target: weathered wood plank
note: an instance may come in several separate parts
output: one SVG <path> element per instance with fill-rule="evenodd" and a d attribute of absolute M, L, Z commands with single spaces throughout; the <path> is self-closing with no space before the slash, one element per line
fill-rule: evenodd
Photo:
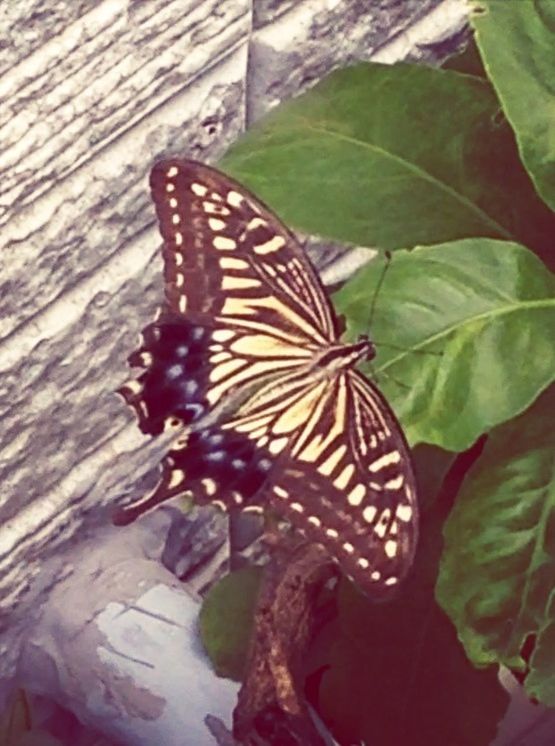
<path fill-rule="evenodd" d="M 259 78 L 269 66 L 247 65 L 252 9 L 248 1 L 147 0 L 130 4 L 123 0 L 106 0 L 100 3 L 75 5 L 64 22 L 62 4 L 56 5 L 51 28 L 41 2 L 18 4 L 9 21 L 22 30 L 26 21 L 30 38 L 0 82 L 0 97 L 7 103 L 0 112 L 0 153 L 2 229 L 0 255 L 0 406 L 2 451 L 0 455 L 0 626 L 14 631 L 4 645 L 16 651 L 22 621 L 57 579 L 44 579 L 45 563 L 86 532 L 109 521 L 110 508 L 123 494 L 142 489 L 165 446 L 162 438 L 150 444 L 138 431 L 129 413 L 112 393 L 127 376 L 125 359 L 135 345 L 137 332 L 149 321 L 162 296 L 158 235 L 147 188 L 147 174 L 156 158 L 165 153 L 182 153 L 204 160 L 215 160 L 245 126 L 245 86 L 255 109 L 257 92 L 265 90 Z M 321 52 L 340 6 L 347 7 L 346 0 L 305 0 L 305 7 L 320 9 L 307 31 L 319 30 L 318 43 L 302 42 L 303 56 L 315 55 L 319 63 L 302 67 L 316 75 L 345 60 L 351 37 L 358 53 L 365 54 L 355 15 L 340 45 Z M 288 23 L 291 42 L 308 34 L 295 24 L 306 15 L 288 6 L 275 23 Z M 310 81 L 289 71 L 275 97 L 298 91 Z M 9 674 L 14 659 L 0 658 L 0 677 Z M 298 59 L 284 46 L 289 66 Z M 269 58 L 280 69 L 276 46 Z M 392 33 L 383 21 L 382 42 Z M 260 29 L 267 40 L 275 31 Z"/>

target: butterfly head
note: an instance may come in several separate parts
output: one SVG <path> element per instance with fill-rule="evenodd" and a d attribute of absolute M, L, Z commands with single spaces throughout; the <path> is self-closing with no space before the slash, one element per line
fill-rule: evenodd
<path fill-rule="evenodd" d="M 376 349 L 374 344 L 370 339 L 368 334 L 360 334 L 358 338 L 358 345 L 364 345 L 365 355 L 364 359 L 367 361 L 374 359 L 376 355 Z"/>

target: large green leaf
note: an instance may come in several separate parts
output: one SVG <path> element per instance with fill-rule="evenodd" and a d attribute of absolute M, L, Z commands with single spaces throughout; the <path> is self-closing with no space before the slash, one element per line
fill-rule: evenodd
<path fill-rule="evenodd" d="M 514 129 L 522 158 L 544 200 L 555 210 L 555 31 L 555 3 L 551 0 L 521 0 L 509 2 L 505 0 L 474 0 L 471 17 L 484 64 L 501 102 L 506 115 Z"/>
<path fill-rule="evenodd" d="M 448 507 L 441 499 L 423 516 L 421 536 L 414 569 L 397 598 L 386 604 L 375 604 L 344 584 L 339 599 L 339 619 L 330 624 L 316 644 L 311 661 L 314 669 L 323 671 L 318 692 L 312 695 L 313 701 L 339 741 L 345 744 L 365 743 L 392 746 L 409 743 L 413 746 L 485 746 L 491 742 L 508 702 L 508 696 L 499 684 L 495 667 L 478 671 L 468 661 L 452 624 L 434 600 L 434 589 L 441 549 L 441 527 Z"/>
<path fill-rule="evenodd" d="M 517 244 L 487 239 L 470 239 L 448 244 L 396 252 L 377 299 L 371 331 L 379 352 L 373 372 L 402 422 L 411 443 L 427 442 L 449 450 L 466 450 L 482 433 L 522 412 L 555 377 L 555 279 L 534 254 Z M 384 264 L 373 262 L 363 268 L 335 296 L 336 305 L 346 315 L 351 334 L 368 332 L 368 311 Z M 386 344 L 396 345 L 402 349 L 389 349 Z"/>
<path fill-rule="evenodd" d="M 475 236 L 485 236 L 517 240 L 541 252 L 550 244 L 555 227 L 555 217 L 538 197 L 519 158 L 511 129 L 499 115 L 499 104 L 487 80 L 450 71 L 403 64 L 391 66 L 368 63 L 337 71 L 302 96 L 277 108 L 234 145 L 219 165 L 269 203 L 291 226 L 361 245 L 393 249 Z"/>
<path fill-rule="evenodd" d="M 479 665 L 499 661 L 513 667 L 525 668 L 520 652 L 525 639 L 532 634 L 537 636 L 537 645 L 530 661 L 531 673 L 526 683 L 532 694 L 550 705 L 555 705 L 553 674 L 555 658 L 555 605 L 553 601 L 555 580 L 555 388 L 551 387 L 520 417 L 498 428 L 490 437 L 481 457 L 468 474 L 445 528 L 445 548 L 437 589 L 437 598 L 457 626 L 460 637 L 470 658 Z"/>

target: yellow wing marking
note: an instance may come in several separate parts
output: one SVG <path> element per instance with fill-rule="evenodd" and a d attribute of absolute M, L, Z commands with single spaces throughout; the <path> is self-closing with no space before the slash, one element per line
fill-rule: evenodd
<path fill-rule="evenodd" d="M 237 290 L 261 287 L 262 283 L 260 281 L 253 278 L 243 277 L 236 277 L 228 275 L 224 275 L 221 286 L 223 290 Z"/>
<path fill-rule="evenodd" d="M 206 398 L 211 405 L 215 404 L 226 392 L 239 385 L 245 386 L 251 380 L 266 373 L 275 373 L 276 369 L 293 367 L 290 359 L 280 360 L 275 360 L 257 362 L 247 365 L 245 361 L 241 360 L 242 369 L 219 384 L 209 389 L 206 394 Z M 222 367 L 230 363 L 222 363 Z M 219 381 L 222 376 L 218 376 Z"/>
<path fill-rule="evenodd" d="M 328 476 L 330 475 L 341 460 L 345 454 L 347 450 L 346 444 L 342 444 L 334 451 L 332 453 L 324 462 L 319 465 L 318 469 L 323 475 Z"/>
<path fill-rule="evenodd" d="M 344 375 L 340 375 L 337 380 L 337 394 L 334 412 L 334 423 L 327 434 L 317 433 L 304 449 L 299 454 L 298 459 L 314 463 L 330 444 L 344 432 L 346 425 L 347 395 L 345 378 Z M 305 432 L 311 433 L 315 431 L 312 422 L 307 424 Z"/>
<path fill-rule="evenodd" d="M 289 405 L 282 415 L 277 419 L 272 428 L 272 432 L 275 434 L 289 433 L 303 425 L 306 421 L 307 412 L 311 411 L 314 405 L 316 400 L 320 398 L 324 392 L 327 385 L 326 380 L 317 385 L 312 388 L 294 404 Z"/>
<path fill-rule="evenodd" d="M 283 303 L 276 296 L 266 296 L 261 298 L 242 298 L 230 297 L 226 298 L 222 310 L 223 316 L 236 316 L 253 315 L 257 313 L 257 309 L 261 308 L 265 310 L 274 310 L 292 326 L 300 329 L 307 335 L 322 345 L 326 345 L 328 340 L 316 329 L 291 308 Z"/>
<path fill-rule="evenodd" d="M 240 337 L 230 345 L 230 350 L 234 353 L 240 355 L 248 355 L 254 357 L 269 358 L 275 356 L 289 358 L 303 358 L 307 360 L 312 357 L 311 351 L 294 345 L 286 344 L 274 337 L 269 335 L 255 334 Z"/>

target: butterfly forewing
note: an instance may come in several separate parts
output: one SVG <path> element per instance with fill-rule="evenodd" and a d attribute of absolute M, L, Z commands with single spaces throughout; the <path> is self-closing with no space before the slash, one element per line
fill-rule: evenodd
<path fill-rule="evenodd" d="M 166 498 L 190 492 L 199 503 L 212 502 L 225 508 L 260 509 L 271 506 L 310 539 L 325 545 L 347 574 L 375 598 L 387 594 L 403 579 L 413 560 L 417 533 L 416 489 L 408 449 L 395 417 L 377 389 L 352 367 L 358 356 L 338 342 L 341 325 L 312 266 L 298 242 L 269 209 L 237 183 L 208 166 L 174 158 L 157 164 L 151 174 L 151 187 L 164 242 L 165 304 L 157 320 L 144 330 L 142 345 L 129 359 L 144 371 L 119 390 L 134 409 L 144 432 L 155 434 L 170 425 L 180 433 L 163 462 L 160 482 L 152 494 L 123 509 L 117 520 L 125 523 Z"/>
<path fill-rule="evenodd" d="M 231 179 L 202 164 L 175 159 L 156 164 L 151 175 L 151 188 L 164 241 L 164 256 L 167 300 L 172 309 L 179 312 L 207 314 L 227 327 L 255 329 L 298 346 L 322 345 L 335 338 L 334 314 L 328 299 L 296 239 L 262 203 Z"/>

